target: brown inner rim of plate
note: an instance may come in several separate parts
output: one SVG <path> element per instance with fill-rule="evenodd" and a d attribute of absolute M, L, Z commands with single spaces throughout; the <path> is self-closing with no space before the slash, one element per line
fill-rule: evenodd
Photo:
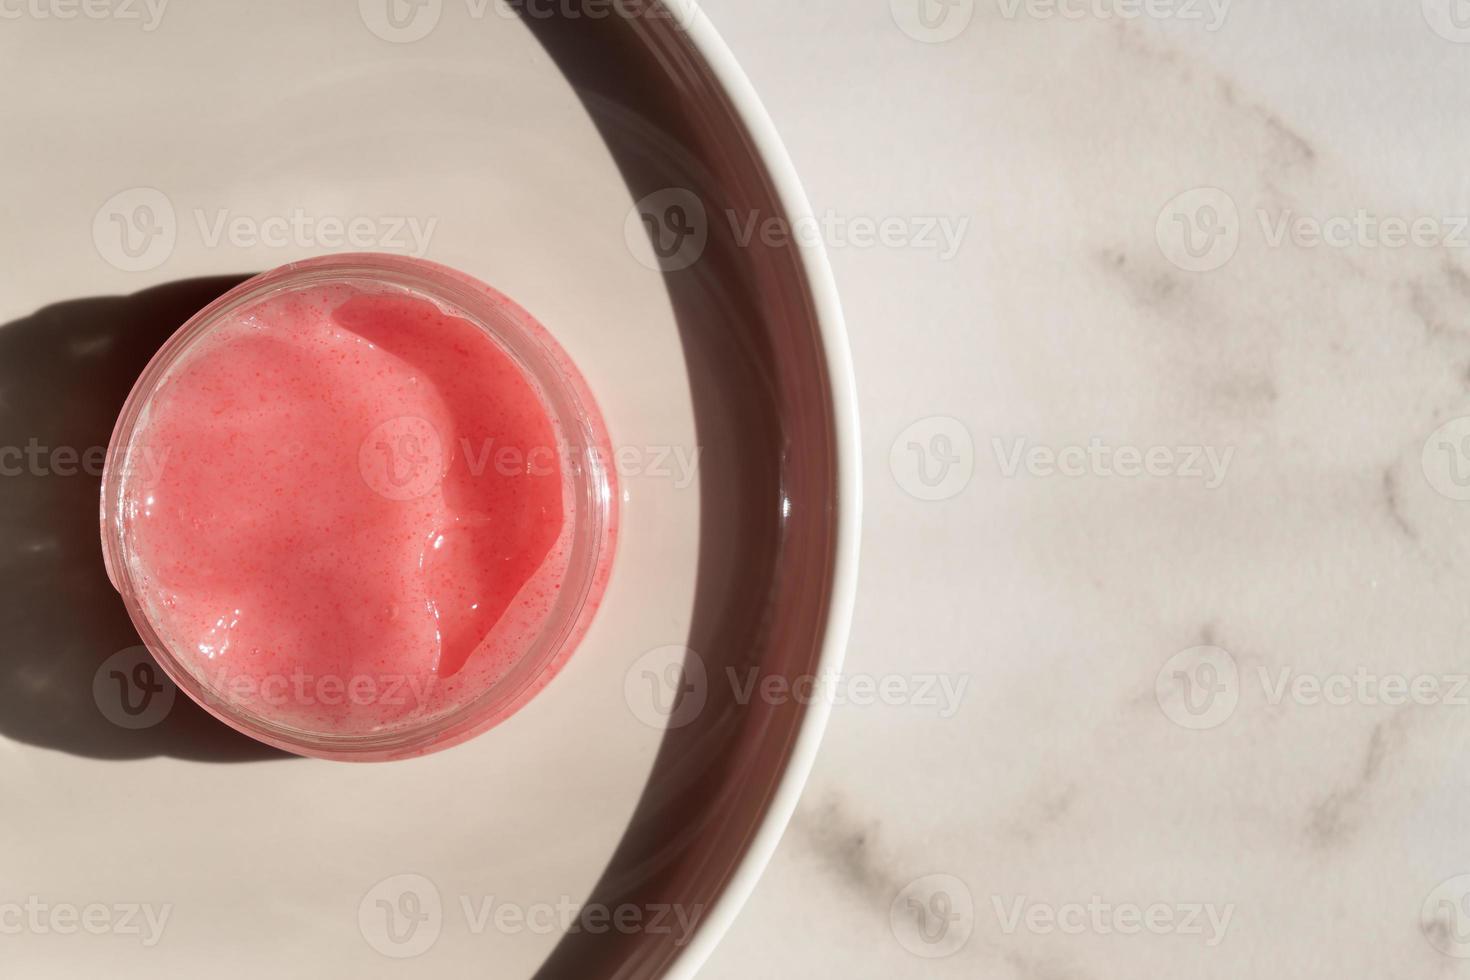
<path fill-rule="evenodd" d="M 699 655 L 708 675 L 708 701 L 693 723 L 667 733 L 633 820 L 587 904 L 594 907 L 684 905 L 686 914 L 707 907 L 723 893 L 761 825 L 787 764 L 806 709 L 798 703 L 738 703 L 728 670 L 744 681 L 750 669 L 791 680 L 817 672 L 828 613 L 837 531 L 836 442 L 830 387 L 814 303 L 795 244 L 740 243 L 726 215 L 785 218 L 767 171 L 737 113 L 700 54 L 672 17 L 527 18 L 526 23 L 575 89 L 619 166 L 633 201 L 672 186 L 692 190 L 705 203 L 710 239 L 700 259 L 687 269 L 664 273 L 689 369 L 701 459 L 701 523 L 695 604 L 687 646 Z M 674 936 L 571 933 L 554 950 L 537 977 L 657 977 L 679 953 Z"/>

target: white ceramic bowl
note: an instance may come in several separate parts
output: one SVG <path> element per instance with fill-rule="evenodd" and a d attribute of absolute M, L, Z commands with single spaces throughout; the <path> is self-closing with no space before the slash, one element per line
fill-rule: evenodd
<path fill-rule="evenodd" d="M 13 193 L 0 250 L 0 445 L 43 448 L 22 475 L 0 479 L 0 778 L 8 788 L 0 823 L 0 901 L 170 910 L 156 943 L 116 926 L 100 936 L 32 930 L 2 937 L 7 967 L 26 977 L 207 975 L 217 977 L 691 976 L 747 898 L 788 820 L 815 754 L 829 706 L 819 697 L 746 695 L 752 677 L 802 692 L 801 678 L 839 670 L 852 604 L 860 507 L 857 417 L 839 306 L 822 249 L 788 233 L 812 217 L 786 154 L 749 84 L 703 14 L 587 16 L 607 5 L 539 4 L 510 16 L 498 0 L 267 5 L 208 0 L 128 17 L 7 20 L 4 74 L 17 92 L 0 119 L 10 137 L 0 171 Z M 482 279 L 516 299 L 556 336 L 588 378 L 625 462 L 618 559 L 601 610 L 575 658 L 548 688 L 506 724 L 455 749 L 409 762 L 352 766 L 271 754 L 161 689 L 103 569 L 95 532 L 97 477 L 64 461 L 104 446 L 127 391 L 155 349 L 196 310 L 248 274 L 328 251 L 414 252 Z M 524 916 L 566 906 L 684 910 L 689 928 L 575 931 L 527 926 Z M 670 678 L 689 693 L 671 703 Z"/>

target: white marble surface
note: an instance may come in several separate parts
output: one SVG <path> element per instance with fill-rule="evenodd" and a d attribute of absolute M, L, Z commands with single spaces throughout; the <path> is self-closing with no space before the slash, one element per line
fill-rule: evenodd
<path fill-rule="evenodd" d="M 766 98 L 820 214 L 969 221 L 959 252 L 847 244 L 832 253 L 848 314 L 862 399 L 868 520 L 850 673 L 918 682 L 931 674 L 967 686 L 956 713 L 925 703 L 839 707 L 798 817 L 746 911 L 705 970 L 709 978 L 958 976 L 1026 980 L 1156 977 L 1432 977 L 1470 972 L 1466 894 L 1467 731 L 1467 504 L 1456 499 L 1466 425 L 1431 434 L 1470 411 L 1470 56 L 1448 2 L 1238 2 L 1188 21 L 1180 4 L 1091 3 L 1070 20 L 1039 4 L 960 0 L 948 7 L 953 40 L 928 44 L 900 30 L 886 0 L 710 0 L 706 5 Z M 916 936 L 903 888 L 933 874 L 952 875 L 950 931 L 932 946 Z M 919 500 L 907 443 L 950 435 L 951 479 Z M 1090 446 L 1110 452 L 1063 454 L 1057 470 L 1030 449 Z M 1179 217 L 1193 223 L 1195 257 L 1182 249 Z M 957 418 L 971 438 L 927 422 L 932 416 Z M 1159 475 L 1119 476 L 1147 456 Z"/>

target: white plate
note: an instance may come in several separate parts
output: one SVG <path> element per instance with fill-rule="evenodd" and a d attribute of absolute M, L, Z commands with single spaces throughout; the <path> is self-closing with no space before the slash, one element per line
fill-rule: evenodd
<path fill-rule="evenodd" d="M 624 5 L 541 4 L 557 17 L 513 16 L 497 0 L 402 4 L 390 22 L 385 1 L 239 5 L 218 0 L 151 9 L 118 0 L 64 20 L 65 3 L 30 8 L 0 34 L 1 70 L 14 95 L 1 111 L 6 230 L 0 251 L 0 446 L 28 450 L 19 475 L 0 478 L 0 786 L 0 949 L 9 974 L 30 977 L 230 977 L 687 976 L 699 966 L 750 890 L 791 813 L 826 718 L 822 700 L 741 696 L 750 669 L 785 681 L 838 668 L 851 603 L 858 503 L 856 420 L 840 314 L 820 246 L 735 241 L 746 218 L 792 223 L 809 211 L 781 146 L 737 66 L 704 18 L 623 16 Z M 100 566 L 93 475 L 66 475 L 71 457 L 103 444 L 130 382 L 162 339 L 224 284 L 195 277 L 236 276 L 351 246 L 414 252 L 474 274 L 516 298 L 553 331 L 588 377 L 624 457 L 622 528 L 614 576 L 594 627 L 564 673 L 515 719 L 467 745 L 411 763 L 354 766 L 275 756 L 225 730 L 182 699 L 130 730 L 110 657 L 138 642 Z M 664 214 L 691 192 L 704 212 L 696 259 L 677 252 L 661 271 L 641 213 Z M 624 916 L 604 934 L 565 933 L 565 917 L 590 903 Z M 693 694 L 669 731 L 663 667 L 683 663 Z M 66 932 L 72 907 L 102 934 Z M 160 936 L 147 921 L 169 909 Z M 338 237 L 358 219 L 358 242 Z"/>

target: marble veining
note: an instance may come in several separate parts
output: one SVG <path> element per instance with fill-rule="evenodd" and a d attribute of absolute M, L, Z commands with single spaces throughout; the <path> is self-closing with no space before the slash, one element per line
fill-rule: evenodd
<path fill-rule="evenodd" d="M 707 976 L 991 977 L 996 979 L 1451 977 L 1470 971 L 1470 776 L 1469 622 L 1463 597 L 1470 580 L 1470 439 L 1470 330 L 1470 43 L 1455 43 L 1443 3 L 1233 3 L 1217 33 L 1181 16 L 1105 17 L 1089 2 L 1070 20 L 1036 3 L 956 2 L 972 19 L 942 43 L 885 7 L 816 0 L 797 14 L 775 4 L 708 4 L 765 96 L 820 212 L 970 216 L 973 230 L 951 262 L 897 248 L 833 249 L 862 393 L 868 525 L 848 672 L 876 676 L 939 672 L 971 679 L 961 710 L 947 718 L 916 704 L 838 707 L 806 797 L 776 859 Z M 904 468 L 894 443 L 926 445 L 914 432 L 938 435 L 930 462 L 972 465 L 971 475 L 938 493 Z M 1160 475 L 1120 476 L 1115 457 L 1087 456 L 1093 442 L 1156 453 Z M 1188 446 L 1234 451 L 1216 488 L 1184 474 Z M 1392 246 L 1394 220 L 1425 237 Z M 1009 468 L 1006 446 L 1044 449 Z"/>

